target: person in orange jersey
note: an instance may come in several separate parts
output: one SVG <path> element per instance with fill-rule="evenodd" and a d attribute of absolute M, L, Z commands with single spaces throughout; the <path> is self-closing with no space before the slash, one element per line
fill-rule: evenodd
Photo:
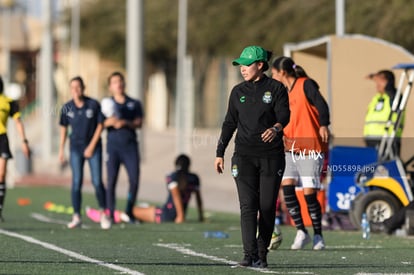
<path fill-rule="evenodd" d="M 321 223 L 322 217 L 321 206 L 317 198 L 317 192 L 320 187 L 320 176 L 323 165 L 324 155 L 328 149 L 329 128 L 330 120 L 328 105 L 320 93 L 318 84 L 306 75 L 305 71 L 290 58 L 286 57 L 279 57 L 274 62 L 272 68 L 272 77 L 277 80 L 283 83 L 288 91 L 289 99 L 289 105 L 291 112 L 290 123 L 284 128 L 284 136 L 286 167 L 281 184 L 286 204 L 288 211 L 295 223 L 297 230 L 297 234 L 293 243 L 291 249 L 295 250 L 304 248 L 311 240 L 303 222 L 298 199 L 296 195 L 295 187 L 300 183 L 303 188 L 304 194 L 314 231 L 313 246 L 313 250 L 320 250 L 326 248 L 322 234 L 322 227 Z"/>

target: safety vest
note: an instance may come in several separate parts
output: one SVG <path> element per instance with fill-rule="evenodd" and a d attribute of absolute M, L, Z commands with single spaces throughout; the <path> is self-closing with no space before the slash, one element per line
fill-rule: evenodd
<path fill-rule="evenodd" d="M 304 83 L 308 78 L 298 78 L 292 90 L 288 93 L 289 99 L 289 107 L 291 112 L 290 116 L 290 120 L 288 124 L 284 129 L 284 137 L 285 151 L 292 151 L 296 153 L 300 153 L 306 155 L 319 152 L 327 152 L 327 144 L 323 143 L 319 134 L 320 123 L 319 122 L 319 113 L 316 107 L 309 103 L 304 91 Z"/>
<path fill-rule="evenodd" d="M 382 94 L 377 93 L 373 98 L 369 104 L 366 116 L 365 115 L 364 136 L 366 138 L 378 138 L 384 136 L 385 132 L 385 127 L 391 112 L 391 106 L 390 97 L 386 93 Z M 404 112 L 400 126 L 396 133 L 396 137 L 401 137 L 402 133 L 403 124 L 404 118 Z M 392 122 L 396 122 L 397 114 L 392 115 Z M 392 129 L 391 127 L 388 132 L 391 133 Z"/>

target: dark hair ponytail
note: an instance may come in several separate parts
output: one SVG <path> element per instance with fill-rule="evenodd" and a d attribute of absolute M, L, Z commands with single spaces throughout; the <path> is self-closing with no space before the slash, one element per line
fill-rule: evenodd
<path fill-rule="evenodd" d="M 273 55 L 272 51 L 265 50 L 266 52 L 266 58 L 267 56 L 266 60 L 263 60 L 259 62 L 263 62 L 263 67 L 262 71 L 264 72 L 268 70 L 269 68 L 268 60 L 269 61 L 271 59 L 272 53 Z"/>
<path fill-rule="evenodd" d="M 270 61 L 271 58 L 273 53 L 272 51 L 266 50 L 267 56 L 267 61 Z"/>
<path fill-rule="evenodd" d="M 296 76 L 297 78 L 302 77 L 304 77 L 309 78 L 309 77 L 306 72 L 303 68 L 304 67 L 298 66 L 300 65 L 295 65 L 295 70 Z"/>
<path fill-rule="evenodd" d="M 387 82 L 386 84 L 385 91 L 392 97 L 394 97 L 396 92 L 395 81 L 395 76 L 393 72 L 388 70 L 382 70 L 378 72 L 377 75 L 381 75 L 385 78 Z"/>
<path fill-rule="evenodd" d="M 308 77 L 308 76 L 303 68 L 295 63 L 292 59 L 288 57 L 282 56 L 283 57 L 278 57 L 273 63 L 273 68 L 277 69 L 278 71 L 282 70 L 286 72 L 288 76 L 295 77 L 295 78 L 304 77 Z"/>
<path fill-rule="evenodd" d="M 189 172 L 189 168 L 191 163 L 190 159 L 187 155 L 183 154 L 181 154 L 176 158 L 175 163 L 177 175 L 178 187 L 180 191 L 184 190 L 186 188 L 187 184 L 187 176 Z"/>

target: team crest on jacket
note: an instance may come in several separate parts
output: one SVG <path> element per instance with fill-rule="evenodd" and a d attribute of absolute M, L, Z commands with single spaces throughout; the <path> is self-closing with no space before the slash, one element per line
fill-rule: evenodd
<path fill-rule="evenodd" d="M 266 91 L 263 96 L 262 98 L 263 102 L 267 104 L 271 103 L 272 99 L 272 96 L 270 91 Z"/>
<path fill-rule="evenodd" d="M 233 177 L 235 178 L 238 176 L 239 170 L 238 172 L 238 167 L 237 165 L 233 165 L 232 168 L 231 172 Z"/>
<path fill-rule="evenodd" d="M 86 112 L 86 117 L 88 118 L 92 118 L 94 115 L 94 113 L 92 109 L 87 109 Z"/>
<path fill-rule="evenodd" d="M 72 119 L 73 119 L 75 115 L 73 111 L 69 111 L 69 113 L 68 111 L 66 115 Z"/>
<path fill-rule="evenodd" d="M 128 102 L 127 105 L 126 105 L 129 110 L 133 110 L 135 106 L 134 102 Z"/>

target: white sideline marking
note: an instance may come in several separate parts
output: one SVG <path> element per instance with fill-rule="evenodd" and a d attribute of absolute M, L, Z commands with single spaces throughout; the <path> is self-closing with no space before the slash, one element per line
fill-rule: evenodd
<path fill-rule="evenodd" d="M 241 245 L 234 244 L 230 245 L 224 245 L 224 247 L 229 248 L 241 248 L 244 247 L 240 244 Z"/>
<path fill-rule="evenodd" d="M 42 222 L 56 224 L 67 225 L 68 222 L 66 221 L 55 219 L 50 218 L 38 213 L 31 213 L 31 215 L 30 216 L 35 219 Z M 88 226 L 83 224 L 82 223 L 81 228 L 87 229 L 91 228 Z"/>
<path fill-rule="evenodd" d="M 333 246 L 329 245 L 325 247 L 329 249 L 380 249 L 384 247 L 377 245 L 373 246 L 365 245 L 345 245 Z"/>
<path fill-rule="evenodd" d="M 35 219 L 42 222 L 49 223 L 59 224 L 66 225 L 67 223 L 67 222 L 62 220 L 52 219 L 41 214 L 37 213 L 31 213 L 31 215 L 30 216 Z"/>
<path fill-rule="evenodd" d="M 29 236 L 24 235 L 0 229 L 0 233 L 5 235 L 23 240 L 27 242 L 39 245 L 47 249 L 52 250 L 70 257 L 75 258 L 82 261 L 92 263 L 112 269 L 118 271 L 122 272 L 123 274 L 140 275 L 144 275 L 144 274 L 130 269 L 109 263 L 104 262 L 99 260 L 88 257 L 66 249 L 57 246 L 49 243 L 38 240 Z"/>
<path fill-rule="evenodd" d="M 166 243 L 168 244 L 161 243 L 157 243 L 156 246 L 163 247 L 175 250 L 183 254 L 207 259 L 214 261 L 219 262 L 230 265 L 234 268 L 238 267 L 238 262 L 233 261 L 218 257 L 209 255 L 202 253 L 196 252 L 179 244 L 173 243 Z M 283 272 L 273 271 L 268 269 L 264 269 L 249 267 L 240 267 L 243 268 L 247 268 L 247 269 L 263 273 L 280 274 L 315 274 L 311 272 Z"/>

